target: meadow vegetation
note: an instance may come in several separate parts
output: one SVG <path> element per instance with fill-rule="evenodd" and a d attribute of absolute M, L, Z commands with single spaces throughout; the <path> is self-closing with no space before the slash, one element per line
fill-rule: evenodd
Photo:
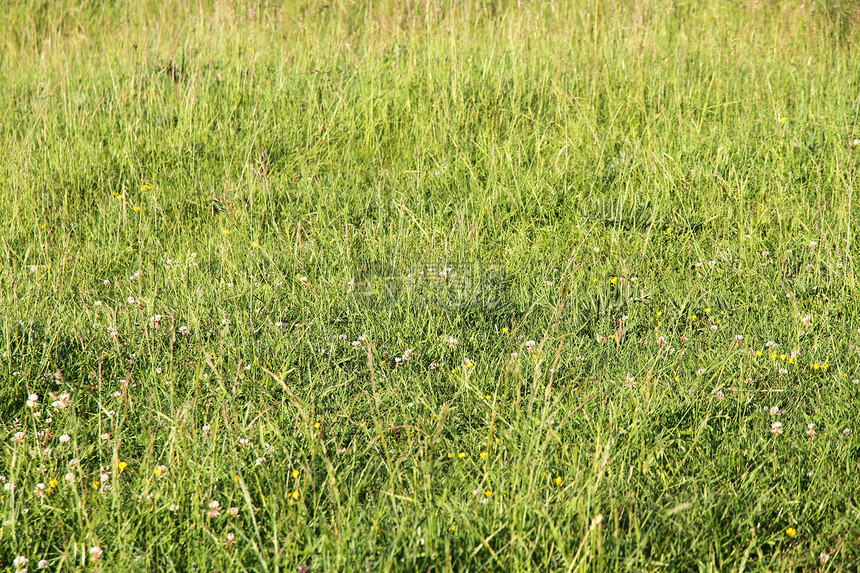
<path fill-rule="evenodd" d="M 483 1 L 394 0 L 232 1 L 11 0 L 0 12 L 0 563 L 6 571 L 856 571 L 860 565 L 860 292 L 855 267 L 860 149 L 860 13 L 853 2 Z"/>

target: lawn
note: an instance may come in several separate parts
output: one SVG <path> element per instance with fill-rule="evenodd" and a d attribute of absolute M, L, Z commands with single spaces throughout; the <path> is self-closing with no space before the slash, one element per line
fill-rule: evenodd
<path fill-rule="evenodd" d="M 860 150 L 860 8 L 852 1 L 654 1 L 228 0 L 9 0 L 0 14 L 0 566 L 5 571 L 423 571 L 858 571 L 860 563 L 860 292 L 856 268 Z"/>

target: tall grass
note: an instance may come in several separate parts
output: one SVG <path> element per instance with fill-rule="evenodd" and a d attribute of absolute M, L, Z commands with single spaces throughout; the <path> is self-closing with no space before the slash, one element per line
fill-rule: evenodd
<path fill-rule="evenodd" d="M 860 147 L 856 10 L 852 3 L 754 2 L 233 2 L 15 0 L 0 12 L 0 307 L 2 311 L 0 565 L 9 569 L 96 570 L 184 571 L 537 570 L 852 571 L 860 561 L 858 434 L 860 308 L 854 260 L 858 205 L 855 183 Z"/>

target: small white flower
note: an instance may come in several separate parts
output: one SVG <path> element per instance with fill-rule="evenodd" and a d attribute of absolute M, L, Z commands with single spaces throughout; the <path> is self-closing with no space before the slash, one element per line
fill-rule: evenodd
<path fill-rule="evenodd" d="M 256 465 L 262 465 L 266 462 L 266 458 L 264 457 L 258 457 L 255 461 Z"/>
<path fill-rule="evenodd" d="M 98 562 L 103 554 L 103 550 L 98 546 L 94 546 L 89 549 L 90 558 L 91 562 Z"/>
<path fill-rule="evenodd" d="M 67 472 L 64 477 L 65 481 L 72 483 L 76 480 L 75 475 L 73 472 Z"/>
<path fill-rule="evenodd" d="M 782 428 L 782 424 L 780 421 L 776 421 L 771 424 L 771 432 L 775 435 L 781 435 L 783 432 Z"/>
<path fill-rule="evenodd" d="M 134 296 L 129 296 L 127 299 L 128 304 L 132 305 L 136 303 L 137 302 Z"/>
<path fill-rule="evenodd" d="M 71 439 L 70 435 L 64 434 L 59 437 L 59 441 L 64 444 L 69 442 Z"/>
<path fill-rule="evenodd" d="M 30 394 L 26 403 L 27 407 L 31 408 L 31 409 L 36 407 L 40 404 L 38 404 L 39 396 L 36 394 Z"/>

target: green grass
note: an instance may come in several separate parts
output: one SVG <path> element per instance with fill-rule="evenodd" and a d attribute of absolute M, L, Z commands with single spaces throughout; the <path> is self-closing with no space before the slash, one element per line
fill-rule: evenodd
<path fill-rule="evenodd" d="M 0 13 L 0 305 L 3 321 L 0 379 L 0 567 L 35 570 L 43 558 L 51 571 L 515 571 L 853 571 L 860 567 L 860 350 L 860 291 L 855 268 L 860 140 L 860 13 L 853 2 L 348 2 L 12 1 Z"/>

